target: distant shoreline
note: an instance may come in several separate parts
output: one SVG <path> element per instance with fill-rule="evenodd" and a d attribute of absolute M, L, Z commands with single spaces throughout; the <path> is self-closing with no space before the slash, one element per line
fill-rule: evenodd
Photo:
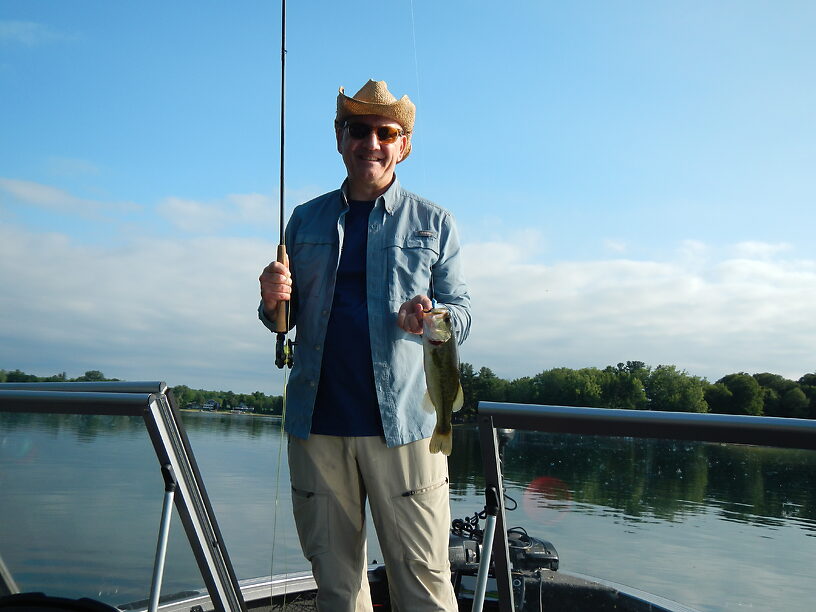
<path fill-rule="evenodd" d="M 282 419 L 281 415 L 258 413 L 247 411 L 206 410 L 183 408 L 179 408 L 180 411 L 185 412 L 196 413 L 215 414 L 223 416 L 245 416 Z"/>

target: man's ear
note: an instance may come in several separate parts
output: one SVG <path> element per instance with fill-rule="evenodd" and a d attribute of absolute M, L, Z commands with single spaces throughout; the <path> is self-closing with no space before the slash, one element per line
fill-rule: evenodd
<path fill-rule="evenodd" d="M 399 161 L 402 161 L 408 148 L 408 136 L 404 135 L 400 137 L 401 143 Z"/>
<path fill-rule="evenodd" d="M 341 128 L 335 128 L 338 153 L 342 154 L 341 145 L 343 133 L 343 129 Z"/>

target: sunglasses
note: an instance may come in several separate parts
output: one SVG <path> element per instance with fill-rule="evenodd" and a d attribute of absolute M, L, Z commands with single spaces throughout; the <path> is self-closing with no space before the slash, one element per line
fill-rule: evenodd
<path fill-rule="evenodd" d="M 366 139 L 373 131 L 381 144 L 389 144 L 395 142 L 397 138 L 403 135 L 403 130 L 399 128 L 391 126 L 383 126 L 377 127 L 361 122 L 347 122 L 344 127 L 347 128 L 349 134 L 352 139 L 359 140 Z"/>

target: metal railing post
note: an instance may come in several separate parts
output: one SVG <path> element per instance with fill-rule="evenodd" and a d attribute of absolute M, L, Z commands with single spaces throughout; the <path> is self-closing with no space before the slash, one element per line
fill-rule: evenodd
<path fill-rule="evenodd" d="M 511 571 L 508 542 L 506 535 L 506 527 L 504 501 L 504 489 L 502 481 L 501 461 L 498 442 L 493 420 L 491 416 L 479 416 L 479 431 L 484 469 L 486 489 L 494 488 L 498 504 L 498 509 L 495 520 L 495 531 L 499 536 L 493 537 L 492 552 L 494 575 L 497 585 L 499 601 L 499 611 L 504 612 L 513 612 L 514 608 Z M 483 545 L 482 554 L 486 554 Z"/>
<path fill-rule="evenodd" d="M 156 612 L 158 608 L 165 563 L 173 507 L 174 495 L 177 484 L 171 464 L 165 464 L 160 468 L 165 482 L 165 490 L 162 513 L 153 572 L 149 602 L 148 612 Z"/>

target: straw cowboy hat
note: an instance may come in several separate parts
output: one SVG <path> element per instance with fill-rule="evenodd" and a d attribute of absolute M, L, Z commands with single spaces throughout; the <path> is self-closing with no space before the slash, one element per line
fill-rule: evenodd
<path fill-rule="evenodd" d="M 389 92 L 385 81 L 379 81 L 369 80 L 352 98 L 344 94 L 344 88 L 340 86 L 337 101 L 337 112 L 335 122 L 335 127 L 340 128 L 347 117 L 362 115 L 375 115 L 385 117 L 400 124 L 408 138 L 407 147 L 400 161 L 405 161 L 411 150 L 411 135 L 413 131 L 416 107 L 405 94 L 398 100 Z"/>

